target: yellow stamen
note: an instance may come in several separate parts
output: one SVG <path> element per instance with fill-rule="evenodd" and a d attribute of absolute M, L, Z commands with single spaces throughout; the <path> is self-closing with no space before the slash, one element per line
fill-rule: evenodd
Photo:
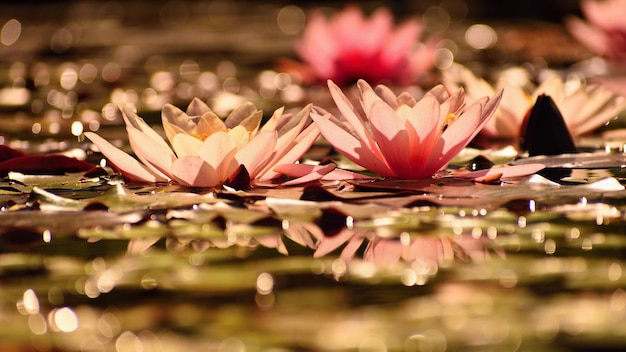
<path fill-rule="evenodd" d="M 450 114 L 447 114 L 446 118 L 445 118 L 442 130 L 444 131 L 446 130 L 448 126 L 450 126 L 455 122 L 457 118 L 456 114 L 452 113 L 448 113 Z"/>
<path fill-rule="evenodd" d="M 202 141 L 205 141 L 208 137 L 208 135 L 204 133 L 200 134 L 198 134 L 194 132 L 192 132 L 191 135 L 196 138 Z"/>

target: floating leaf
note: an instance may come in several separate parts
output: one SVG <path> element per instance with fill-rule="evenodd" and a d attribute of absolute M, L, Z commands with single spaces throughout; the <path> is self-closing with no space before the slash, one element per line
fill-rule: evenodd
<path fill-rule="evenodd" d="M 12 172 L 17 172 L 31 174 L 35 174 L 62 175 L 67 173 L 84 172 L 92 169 L 94 165 L 77 159 L 57 154 L 50 155 L 24 155 L 10 158 L 10 159 L 0 162 L 0 176 L 5 176 Z"/>

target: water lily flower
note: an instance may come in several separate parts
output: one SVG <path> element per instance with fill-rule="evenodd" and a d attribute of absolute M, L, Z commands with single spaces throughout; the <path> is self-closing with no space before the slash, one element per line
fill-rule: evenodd
<path fill-rule="evenodd" d="M 588 22 L 576 17 L 569 18 L 565 23 L 568 30 L 574 37 L 594 53 L 605 57 L 612 60 L 622 60 L 626 59 L 626 24 L 623 17 L 626 12 L 626 2 L 622 0 L 584 0 L 580 2 L 581 9 Z"/>
<path fill-rule="evenodd" d="M 492 95 L 495 91 L 503 89 L 504 93 L 500 104 L 494 116 L 484 127 L 480 134 L 488 138 L 519 140 L 522 124 L 528 112 L 533 106 L 540 95 L 544 94 L 550 96 L 557 106 L 562 115 L 570 133 L 574 137 L 588 133 L 603 125 L 618 114 L 626 109 L 626 99 L 617 95 L 611 91 L 600 86 L 586 85 L 580 81 L 574 88 L 571 84 L 567 84 L 558 76 L 554 75 L 547 79 L 539 85 L 529 90 L 525 86 L 530 80 L 513 78 L 515 68 L 502 72 L 494 86 L 483 79 L 476 76 L 468 69 L 460 65 L 454 65 L 449 69 L 443 72 L 445 85 L 451 89 L 455 89 L 462 86 L 470 100 L 486 95 Z"/>
<path fill-rule="evenodd" d="M 287 70 L 298 72 L 306 83 L 325 82 L 328 78 L 341 86 L 351 84 L 361 78 L 377 83 L 384 82 L 393 84 L 404 85 L 412 83 L 422 74 L 432 68 L 436 44 L 433 39 L 422 44 L 419 40 L 424 31 L 424 25 L 418 19 L 411 19 L 396 27 L 392 13 L 387 8 L 379 8 L 368 18 L 355 6 L 349 6 L 331 17 L 327 17 L 317 11 L 311 14 L 302 35 L 295 44 L 295 50 L 302 63 L 288 61 Z"/>
<path fill-rule="evenodd" d="M 470 104 L 465 103 L 463 88 L 450 95 L 442 85 L 436 86 L 425 94 L 419 101 L 407 93 L 403 93 L 397 96 L 386 86 L 378 85 L 375 90 L 363 80 L 359 80 L 357 84 L 360 94 L 360 102 L 364 115 L 357 110 L 333 81 L 328 82 L 330 92 L 344 120 L 339 119 L 321 109 L 314 111 L 311 116 L 320 129 L 323 136 L 340 152 L 353 162 L 381 176 L 404 179 L 418 179 L 429 178 L 447 165 L 476 135 L 494 113 L 501 99 L 502 92 L 498 92 L 492 98 L 484 97 Z"/>
<path fill-rule="evenodd" d="M 311 104 L 295 114 L 283 113 L 283 108 L 278 109 L 264 125 L 260 126 L 263 113 L 250 103 L 244 103 L 237 108 L 223 121 L 204 103 L 196 98 L 189 105 L 185 112 L 172 105 L 166 104 L 162 111 L 162 122 L 169 144 L 153 129 L 133 111 L 127 107 L 121 107 L 129 138 L 130 145 L 139 161 L 119 149 L 100 136 L 92 132 L 86 132 L 85 136 L 91 140 L 109 160 L 109 162 L 125 176 L 130 179 L 142 182 L 165 182 L 174 181 L 186 186 L 197 187 L 220 187 L 241 167 L 245 168 L 251 180 L 269 180 L 281 175 L 273 169 L 278 165 L 294 163 L 307 151 L 319 135 L 319 130 L 315 124 L 309 123 Z"/>

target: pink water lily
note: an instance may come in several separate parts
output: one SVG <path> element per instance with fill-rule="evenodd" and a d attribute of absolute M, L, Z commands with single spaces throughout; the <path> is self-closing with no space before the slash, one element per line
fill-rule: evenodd
<path fill-rule="evenodd" d="M 569 18 L 565 24 L 570 33 L 579 41 L 596 54 L 615 60 L 622 60 L 626 59 L 626 24 L 623 17 L 626 12 L 626 2 L 622 0 L 584 0 L 580 2 L 581 9 L 588 22 L 576 17 Z"/>
<path fill-rule="evenodd" d="M 319 130 L 315 124 L 309 123 L 311 104 L 295 114 L 283 113 L 283 108 L 276 110 L 269 120 L 261 127 L 262 112 L 250 103 L 245 103 L 238 107 L 224 120 L 220 119 L 207 105 L 198 99 L 193 99 L 185 112 L 172 105 L 165 105 L 162 112 L 162 122 L 169 144 L 152 128 L 132 110 L 126 106 L 121 108 L 126 126 L 131 147 L 139 161 L 119 149 L 100 136 L 92 132 L 86 132 L 85 136 L 91 140 L 108 159 L 111 164 L 129 179 L 142 182 L 165 182 L 174 181 L 185 186 L 200 187 L 220 187 L 243 165 L 252 180 L 269 180 L 281 175 L 273 169 L 278 165 L 294 163 L 307 151 L 319 135 Z"/>
<path fill-rule="evenodd" d="M 411 19 L 395 28 L 393 14 L 386 8 L 377 9 L 368 19 L 356 6 L 349 6 L 331 17 L 327 17 L 317 11 L 311 14 L 301 37 L 295 44 L 295 49 L 303 64 L 291 62 L 291 67 L 300 72 L 307 83 L 324 82 L 329 79 L 340 85 L 350 84 L 361 78 L 374 82 L 384 82 L 403 85 L 411 83 L 426 71 L 432 68 L 435 49 L 434 39 L 421 44 L 419 39 L 424 30 L 424 25 L 418 19 Z"/>
<path fill-rule="evenodd" d="M 538 96 L 542 94 L 550 95 L 561 113 L 571 135 L 575 137 L 588 133 L 605 124 L 618 114 L 626 109 L 626 100 L 611 91 L 600 86 L 586 85 L 582 82 L 575 86 L 566 83 L 558 76 L 552 76 L 544 81 L 539 85 L 530 89 L 527 88 L 528 79 L 519 80 L 511 78 L 514 74 L 515 68 L 502 72 L 498 80 L 493 86 L 485 80 L 476 76 L 468 69 L 459 65 L 455 65 L 444 72 L 444 83 L 451 89 L 464 88 L 469 98 L 474 99 L 486 95 L 492 95 L 498 90 L 504 89 L 502 100 L 494 116 L 485 126 L 481 134 L 489 138 L 495 138 L 516 140 L 520 138 L 521 127 L 525 117 L 534 104 Z"/>
<path fill-rule="evenodd" d="M 406 92 L 396 96 L 387 86 L 379 85 L 375 90 L 363 80 L 359 80 L 357 84 L 360 94 L 360 102 L 364 115 L 357 110 L 333 81 L 328 82 L 331 94 L 339 110 L 343 116 L 343 121 L 320 109 L 316 109 L 311 116 L 320 129 L 322 134 L 335 148 L 349 159 L 359 165 L 382 176 L 403 179 L 419 179 L 428 178 L 446 166 L 463 148 L 467 146 L 495 112 L 503 92 L 498 92 L 492 98 L 484 97 L 467 105 L 462 88 L 451 94 L 440 84 L 429 91 L 418 101 Z"/>

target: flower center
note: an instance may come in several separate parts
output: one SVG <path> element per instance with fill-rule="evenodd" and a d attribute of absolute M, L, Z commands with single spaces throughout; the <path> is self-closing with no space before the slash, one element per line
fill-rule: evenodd
<path fill-rule="evenodd" d="M 191 136 L 192 136 L 202 141 L 205 141 L 208 137 L 209 136 L 205 133 L 200 134 L 193 132 L 192 131 Z"/>
<path fill-rule="evenodd" d="M 401 104 L 396 110 L 396 114 L 402 118 L 404 120 L 405 120 L 410 116 L 412 109 L 411 107 L 405 104 Z"/>
<path fill-rule="evenodd" d="M 444 131 L 455 122 L 457 118 L 456 114 L 452 113 L 448 113 L 444 121 L 442 131 Z"/>

